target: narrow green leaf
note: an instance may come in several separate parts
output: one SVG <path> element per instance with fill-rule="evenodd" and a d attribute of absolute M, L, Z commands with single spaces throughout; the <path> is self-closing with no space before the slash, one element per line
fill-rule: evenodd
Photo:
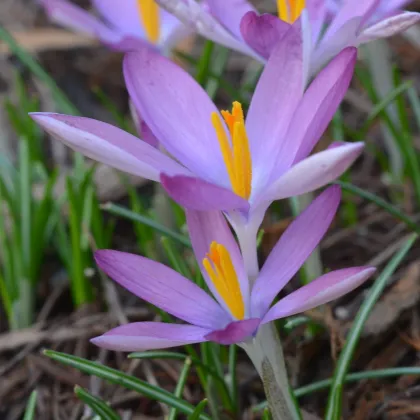
<path fill-rule="evenodd" d="M 362 304 L 357 314 L 351 329 L 347 337 L 346 342 L 339 358 L 335 369 L 329 396 L 325 420 L 340 420 L 340 414 L 337 410 L 337 406 L 341 406 L 342 392 L 343 385 L 353 357 L 358 342 L 363 330 L 364 325 L 371 311 L 385 288 L 390 277 L 394 272 L 412 247 L 418 236 L 414 233 L 404 244 L 396 255 L 391 260 L 374 283 L 370 290 L 369 294 Z"/>
<path fill-rule="evenodd" d="M 208 401 L 207 399 L 203 399 L 196 407 L 194 411 L 191 415 L 189 415 L 187 419 L 190 420 L 198 420 L 203 412 L 207 405 Z"/>
<path fill-rule="evenodd" d="M 65 365 L 73 367 L 81 371 L 101 378 L 111 383 L 119 385 L 144 395 L 152 399 L 166 404 L 171 407 L 175 407 L 181 412 L 185 414 L 193 414 L 195 407 L 189 403 L 177 397 L 165 390 L 155 386 L 151 385 L 146 382 L 129 375 L 123 373 L 117 370 L 74 356 L 50 350 L 45 350 L 44 354 L 52 359 Z M 199 419 L 210 420 L 210 417 L 202 413 Z"/>
<path fill-rule="evenodd" d="M 389 203 L 380 197 L 376 195 L 351 184 L 346 182 L 340 181 L 336 181 L 335 183 L 341 186 L 342 189 L 377 205 L 402 222 L 407 225 L 407 227 L 415 232 L 420 233 L 420 227 L 415 221 L 405 214 L 395 206 Z"/>
<path fill-rule="evenodd" d="M 174 392 L 174 396 L 178 398 L 181 398 L 187 381 L 189 372 L 190 372 L 191 366 L 192 363 L 190 358 L 188 356 L 185 360 L 184 365 L 180 373 L 179 379 L 176 388 Z M 169 420 L 176 420 L 177 414 L 178 414 L 178 410 L 176 407 L 172 407 L 169 414 L 168 419 Z"/>
<path fill-rule="evenodd" d="M 23 420 L 35 420 L 35 415 L 37 399 L 37 391 L 35 390 L 34 389 L 30 395 L 26 408 Z"/>
<path fill-rule="evenodd" d="M 120 420 L 120 416 L 105 402 L 99 398 L 91 394 L 86 390 L 79 386 L 75 386 L 74 391 L 77 397 L 93 410 L 92 411 L 98 415 L 101 420 Z"/>
<path fill-rule="evenodd" d="M 101 208 L 106 211 L 112 214 L 125 218 L 134 222 L 142 223 L 154 229 L 159 232 L 163 235 L 171 238 L 177 241 L 183 245 L 187 247 L 191 248 L 191 244 L 188 238 L 183 235 L 173 231 L 164 226 L 158 222 L 148 217 L 135 213 L 128 209 L 121 206 L 116 205 L 112 203 L 105 203 Z"/>

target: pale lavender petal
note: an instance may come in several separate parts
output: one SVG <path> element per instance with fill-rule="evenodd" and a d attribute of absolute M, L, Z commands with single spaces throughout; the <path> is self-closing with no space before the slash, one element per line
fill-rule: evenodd
<path fill-rule="evenodd" d="M 210 333 L 209 329 L 191 325 L 173 324 L 158 322 L 136 322 L 117 327 L 100 336 L 94 338 L 89 341 L 98 346 L 109 350 L 129 352 L 168 348 L 207 341 L 206 335 Z"/>
<path fill-rule="evenodd" d="M 252 56 L 258 60 L 262 59 L 240 39 L 234 36 L 234 34 L 227 29 L 212 15 L 206 2 L 198 2 L 195 0 L 156 0 L 159 5 L 175 16 L 188 27 L 193 29 L 202 36 L 227 47 L 244 53 Z"/>
<path fill-rule="evenodd" d="M 106 40 L 115 40 L 116 34 L 99 20 L 90 13 L 66 0 L 41 0 L 40 4 L 44 6 L 46 12 L 52 21 L 73 30 L 82 32 L 92 36 L 102 38 Z"/>
<path fill-rule="evenodd" d="M 256 281 L 251 294 L 251 316 L 262 317 L 269 307 L 274 298 L 297 272 L 316 247 L 328 229 L 336 213 L 341 197 L 340 187 L 332 186 L 319 195 L 293 222 L 285 231 L 267 259 Z"/>
<path fill-rule="evenodd" d="M 211 114 L 218 111 L 202 87 L 184 70 L 170 60 L 147 48 L 143 48 L 135 52 L 127 53 L 124 62 L 124 73 L 128 89 L 133 102 L 147 124 L 165 148 L 170 153 L 193 172 L 203 178 L 221 183 L 225 186 L 229 185 L 228 177 L 216 133 L 211 123 Z"/>
<path fill-rule="evenodd" d="M 258 327 L 260 323 L 260 319 L 256 318 L 232 322 L 226 328 L 222 330 L 214 331 L 206 335 L 206 339 L 210 341 L 216 342 L 223 345 L 228 345 L 238 343 L 245 341 L 250 338 L 255 334 Z"/>
<path fill-rule="evenodd" d="M 367 0 L 359 1 L 349 0 L 345 0 L 334 19 L 333 19 L 324 36 L 324 39 L 328 39 L 333 36 L 342 26 L 355 17 L 362 18 L 359 25 L 363 26 L 366 21 L 371 17 L 381 0 Z"/>
<path fill-rule="evenodd" d="M 366 43 L 376 39 L 381 38 L 390 37 L 396 34 L 404 31 L 416 23 L 420 20 L 420 13 L 412 12 L 403 12 L 398 14 L 381 21 L 378 23 L 365 29 L 361 34 L 359 38 L 359 43 Z"/>
<path fill-rule="evenodd" d="M 312 155 L 293 166 L 282 176 L 270 186 L 266 194 L 258 200 L 263 201 L 267 200 L 272 201 L 299 195 L 315 190 L 333 181 L 349 168 L 362 152 L 364 147 L 364 143 L 359 142 L 357 143 L 346 143 L 340 147 L 326 150 Z"/>
<path fill-rule="evenodd" d="M 175 46 L 193 33 L 193 29 L 185 25 L 178 19 L 174 16 L 163 9 L 161 9 L 161 23 L 160 32 L 159 45 L 164 54 L 168 55 Z"/>
<path fill-rule="evenodd" d="M 314 308 L 336 299 L 350 292 L 359 286 L 375 273 L 376 269 L 372 267 L 354 267 L 331 272 L 322 276 L 292 293 L 282 299 L 270 309 L 261 323 L 266 323 L 276 319 L 294 315 Z"/>
<path fill-rule="evenodd" d="M 137 0 L 126 0 L 122 1 L 108 0 L 91 0 L 95 7 L 106 21 L 108 22 L 122 34 L 127 35 L 133 35 L 140 38 L 144 38 L 145 36 L 137 4 Z"/>
<path fill-rule="evenodd" d="M 334 35 L 328 38 L 324 36 L 312 55 L 310 66 L 310 74 L 315 75 L 334 57 L 342 50 L 347 47 L 354 46 L 358 46 L 359 42 L 358 38 L 360 34 L 360 27 L 362 19 L 361 17 L 356 17 L 351 19 L 338 29 Z"/>
<path fill-rule="evenodd" d="M 246 121 L 246 126 L 251 149 L 253 172 L 253 188 L 264 188 L 274 164 L 276 157 L 281 153 L 289 153 L 284 148 L 284 138 L 294 112 L 303 94 L 303 71 L 302 48 L 302 35 L 292 26 L 276 46 L 270 57 L 259 81 L 252 99 Z"/>
<path fill-rule="evenodd" d="M 182 320 L 201 327 L 214 329 L 224 328 L 231 319 L 227 313 L 203 290 L 195 284 L 167 266 L 141 256 L 112 250 L 100 250 L 95 253 L 95 260 L 101 269 L 123 287 L 135 295 Z"/>
<path fill-rule="evenodd" d="M 226 211 L 238 209 L 245 212 L 249 209 L 249 205 L 248 201 L 237 195 L 230 190 L 225 188 L 198 178 L 194 178 L 189 176 L 167 176 L 161 173 L 161 183 L 170 196 L 179 204 L 184 207 L 194 210 L 204 211 L 217 210 Z"/>
<path fill-rule="evenodd" d="M 252 47 L 256 52 L 264 58 L 268 59 L 276 45 L 289 29 L 291 25 L 270 14 L 259 15 L 252 10 L 244 15 L 240 25 L 242 36 L 246 43 Z"/>
<path fill-rule="evenodd" d="M 325 23 L 326 15 L 327 11 L 326 8 L 325 0 L 306 0 L 306 8 L 308 12 L 310 22 L 312 39 L 313 45 L 316 45 L 318 41 L 324 25 Z"/>
<path fill-rule="evenodd" d="M 236 38 L 240 39 L 242 38 L 241 29 L 241 21 L 245 14 L 249 12 L 255 12 L 255 8 L 246 0 L 206 0 L 206 2 L 212 15 L 228 29 Z"/>
<path fill-rule="evenodd" d="M 249 282 L 240 250 L 236 241 L 223 215 L 220 211 L 196 211 L 186 209 L 186 217 L 189 234 L 197 261 L 208 286 L 212 293 L 223 307 L 228 311 L 229 310 L 225 303 L 216 290 L 212 282 L 203 266 L 202 262 L 209 251 L 210 246 L 213 241 L 224 246 L 228 250 L 240 284 L 242 296 L 247 313 L 249 306 Z"/>
<path fill-rule="evenodd" d="M 106 164 L 125 172 L 157 181 L 159 180 L 159 174 L 163 171 L 168 174 L 189 174 L 187 170 L 172 159 L 153 147 L 132 135 L 118 128 L 106 123 L 87 118 L 59 114 L 43 113 L 33 113 L 29 115 L 42 127 L 48 132 L 76 151 L 80 152 L 88 157 Z"/>
<path fill-rule="evenodd" d="M 277 177 L 289 167 L 294 162 L 298 162 L 308 156 L 326 129 L 346 93 L 353 75 L 357 54 L 357 49 L 353 47 L 349 47 L 344 50 L 329 63 L 318 75 L 306 91 L 302 100 L 297 109 L 292 121 L 286 137 L 292 143 L 290 146 L 291 153 L 289 158 L 283 155 L 277 165 L 276 173 Z M 292 153 L 294 143 L 296 148 L 294 153 Z"/>
<path fill-rule="evenodd" d="M 390 14 L 403 8 L 411 2 L 411 0 L 382 0 L 377 8 L 375 12 L 375 15 L 380 16 L 386 16 Z"/>

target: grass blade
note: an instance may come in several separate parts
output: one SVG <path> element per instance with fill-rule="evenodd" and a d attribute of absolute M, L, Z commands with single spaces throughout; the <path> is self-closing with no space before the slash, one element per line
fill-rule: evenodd
<path fill-rule="evenodd" d="M 190 420 L 198 420 L 203 412 L 205 408 L 207 405 L 208 401 L 207 399 L 203 399 L 196 407 L 194 411 L 187 419 Z"/>
<path fill-rule="evenodd" d="M 35 420 L 35 415 L 37 399 L 37 392 L 35 389 L 31 394 L 28 401 L 23 419 L 24 420 Z"/>
<path fill-rule="evenodd" d="M 173 231 L 156 221 L 150 218 L 133 212 L 128 209 L 121 206 L 116 205 L 112 203 L 105 203 L 101 208 L 106 211 L 112 214 L 125 218 L 134 222 L 139 222 L 144 224 L 154 229 L 159 232 L 163 235 L 171 238 L 177 241 L 183 245 L 187 247 L 191 248 L 191 243 L 188 238 L 183 235 Z"/>
<path fill-rule="evenodd" d="M 92 409 L 92 411 L 98 415 L 102 420 L 120 420 L 120 416 L 107 404 L 99 398 L 91 394 L 86 390 L 79 386 L 74 387 L 74 391 L 77 397 Z"/>
<path fill-rule="evenodd" d="M 350 367 L 351 361 L 363 329 L 363 327 L 373 307 L 381 295 L 390 277 L 394 272 L 412 247 L 418 236 L 414 234 L 407 240 L 397 253 L 387 265 L 375 282 L 372 287 L 369 294 L 363 303 L 358 312 L 355 319 L 337 363 L 332 381 L 325 418 L 327 420 L 340 420 L 341 410 L 342 390 L 346 375 Z"/>
<path fill-rule="evenodd" d="M 175 390 L 174 393 L 175 397 L 180 398 L 181 398 L 188 378 L 188 375 L 190 371 L 192 362 L 190 358 L 188 357 L 187 357 L 184 364 L 183 368 L 180 373 L 179 379 Z M 178 411 L 176 407 L 173 407 L 170 412 L 168 418 L 168 420 L 176 420 L 177 415 Z"/>
<path fill-rule="evenodd" d="M 193 413 L 195 409 L 191 404 L 177 397 L 165 390 L 155 386 L 151 385 L 146 382 L 129 375 L 123 373 L 117 370 L 74 356 L 50 350 L 45 350 L 44 354 L 52 359 L 65 365 L 73 367 L 85 373 L 99 377 L 111 383 L 119 385 L 144 395 L 152 399 L 166 404 L 171 407 L 175 407 L 181 412 L 188 415 Z M 210 420 L 209 415 L 201 414 L 199 418 L 203 420 Z"/>

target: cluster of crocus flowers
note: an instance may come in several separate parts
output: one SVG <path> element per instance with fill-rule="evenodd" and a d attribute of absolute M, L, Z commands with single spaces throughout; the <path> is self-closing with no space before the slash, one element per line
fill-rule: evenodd
<path fill-rule="evenodd" d="M 277 16 L 269 14 L 259 14 L 248 1 L 228 2 L 221 0 L 208 0 L 200 3 L 184 0 L 156 0 L 161 5 L 199 33 L 205 37 L 265 62 L 290 25 L 294 25 L 301 30 L 305 44 L 306 76 L 308 80 L 339 52 L 346 47 L 359 45 L 380 38 L 388 37 L 405 30 L 420 19 L 420 14 L 401 10 L 409 1 L 401 0 L 273 0 L 277 7 Z"/>
<path fill-rule="evenodd" d="M 38 0 L 44 7 L 51 20 L 59 24 L 75 31 L 84 33 L 98 39 L 103 43 L 113 49 L 124 51 L 135 49 L 140 45 L 145 44 L 153 46 L 165 54 L 169 52 L 174 45 L 191 32 L 175 17 L 158 6 L 154 0 L 92 0 L 92 3 L 99 15 L 98 17 L 67 0 Z"/>
<path fill-rule="evenodd" d="M 327 189 L 288 227 L 269 256 L 255 282 L 249 281 L 240 250 L 222 214 L 216 211 L 203 212 L 187 209 L 187 223 L 195 255 L 211 296 L 194 283 L 168 267 L 140 256 L 111 250 L 96 251 L 95 257 L 99 267 L 118 283 L 137 296 L 167 312 L 186 323 L 138 322 L 120 326 L 92 340 L 98 346 L 113 350 L 126 351 L 137 351 L 171 347 L 207 341 L 212 341 L 222 344 L 244 343 L 256 335 L 260 326 L 274 320 L 306 311 L 344 295 L 361 284 L 372 275 L 375 269 L 370 267 L 354 267 L 330 272 L 281 299 L 272 306 L 273 300 L 295 274 L 323 237 L 335 215 L 340 199 L 340 188 L 335 186 Z"/>
<path fill-rule="evenodd" d="M 130 134 L 108 124 L 80 117 L 43 113 L 32 114 L 32 118 L 50 133 L 74 149 L 94 159 L 129 173 L 161 182 L 171 197 L 185 208 L 202 211 L 217 210 L 224 211 L 240 238 L 242 248 L 247 245 L 243 242 L 254 241 L 264 215 L 271 202 L 315 190 L 327 184 L 343 173 L 359 155 L 363 148 L 363 143 L 340 143 L 324 151 L 309 156 L 334 114 L 350 83 L 356 58 L 356 48 L 345 49 L 324 69 L 305 91 L 303 79 L 302 46 L 300 34 L 291 27 L 273 52 L 264 69 L 245 117 L 241 104 L 235 102 L 231 111 L 219 111 L 199 84 L 186 72 L 174 63 L 149 48 L 142 48 L 126 55 L 124 63 L 125 78 L 132 102 L 156 138 L 173 158 Z"/>

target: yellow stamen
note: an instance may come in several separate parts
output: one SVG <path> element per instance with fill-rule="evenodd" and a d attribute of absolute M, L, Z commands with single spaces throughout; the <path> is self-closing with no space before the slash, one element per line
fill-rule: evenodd
<path fill-rule="evenodd" d="M 288 23 L 292 23 L 296 21 L 300 16 L 302 12 L 305 7 L 305 0 L 277 0 L 278 15 L 280 19 Z"/>
<path fill-rule="evenodd" d="M 234 318 L 241 321 L 245 316 L 245 307 L 237 275 L 228 251 L 224 246 L 213 241 L 210 246 L 209 252 L 203 260 L 203 265 L 211 280 L 220 296 L 223 300 Z"/>
<path fill-rule="evenodd" d="M 155 1 L 156 0 L 137 0 L 137 5 L 139 10 L 140 18 L 142 23 L 148 39 L 151 43 L 155 43 L 159 40 L 160 34 L 160 20 L 159 7 Z"/>
<path fill-rule="evenodd" d="M 211 120 L 216 132 L 222 154 L 226 167 L 233 191 L 238 195 L 248 200 L 251 194 L 252 172 L 252 163 L 249 143 L 246 131 L 242 107 L 239 102 L 233 102 L 232 112 L 226 111 L 220 111 L 229 130 L 231 141 L 230 143 L 219 114 L 215 112 L 211 114 Z"/>

